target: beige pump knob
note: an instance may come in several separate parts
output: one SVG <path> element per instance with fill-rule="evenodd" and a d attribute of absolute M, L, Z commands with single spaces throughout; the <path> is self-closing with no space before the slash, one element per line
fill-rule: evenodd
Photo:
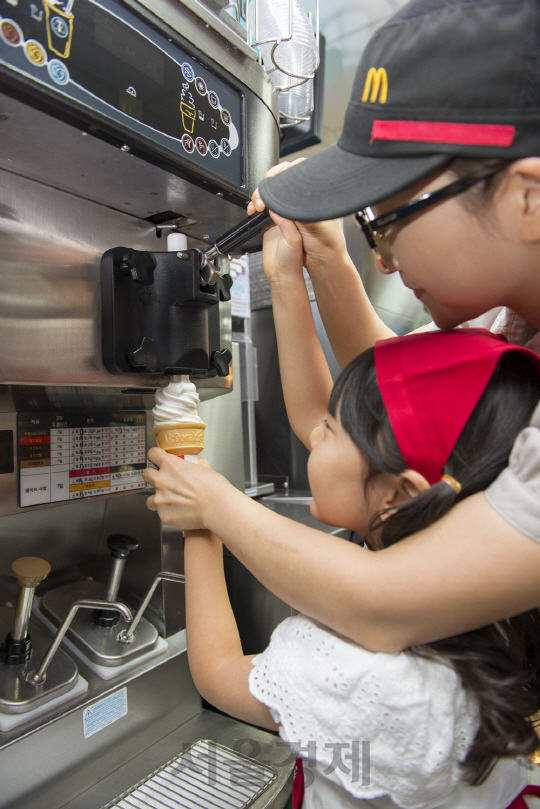
<path fill-rule="evenodd" d="M 27 557 L 21 557 L 15 560 L 12 565 L 12 571 L 21 588 L 30 588 L 35 589 L 39 583 L 45 579 L 50 572 L 51 568 L 50 564 L 42 558 L 29 556 Z"/>
<path fill-rule="evenodd" d="M 6 637 L 0 648 L 0 662 L 9 665 L 19 665 L 28 661 L 30 657 L 32 648 L 28 628 L 35 590 L 41 581 L 47 577 L 51 569 L 50 564 L 41 558 L 35 557 L 20 557 L 12 563 L 12 571 L 20 587 L 15 613 L 13 630 Z"/>

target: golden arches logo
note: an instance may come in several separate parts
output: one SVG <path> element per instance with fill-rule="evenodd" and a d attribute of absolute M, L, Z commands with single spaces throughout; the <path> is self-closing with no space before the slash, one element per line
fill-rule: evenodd
<path fill-rule="evenodd" d="M 362 98 L 362 102 L 366 102 L 370 95 L 370 102 L 375 102 L 380 91 L 380 95 L 379 100 L 382 104 L 386 103 L 388 88 L 388 80 L 386 70 L 383 68 L 376 69 L 371 67 L 368 72 L 365 83 Z"/>

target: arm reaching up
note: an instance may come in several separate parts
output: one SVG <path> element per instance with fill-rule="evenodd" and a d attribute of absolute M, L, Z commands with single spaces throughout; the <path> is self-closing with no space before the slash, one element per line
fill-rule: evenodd
<path fill-rule="evenodd" d="M 237 627 L 228 596 L 223 567 L 223 551 L 221 542 L 210 531 L 185 531 L 186 614 L 188 658 L 193 680 L 200 694 L 209 702 L 221 710 L 243 721 L 273 730 L 278 729 L 268 709 L 250 694 L 248 681 L 253 656 L 243 654 Z"/>
<path fill-rule="evenodd" d="M 342 227 L 339 220 L 319 223 L 294 223 L 302 241 L 302 263 L 310 275 L 321 316 L 333 351 L 340 366 L 344 367 L 356 356 L 379 340 L 394 336 L 393 332 L 384 324 L 371 305 L 359 275 L 348 253 Z M 278 282 L 285 284 L 294 276 L 295 270 L 282 262 L 278 265 L 273 265 L 270 254 L 265 258 L 263 253 L 265 271 L 273 285 Z M 256 188 L 248 207 L 248 214 L 264 210 L 265 205 Z M 273 176 L 299 161 L 293 163 L 283 162 L 269 170 L 265 176 Z M 288 221 L 276 216 L 275 221 Z M 266 238 L 272 238 L 270 230 Z"/>
<path fill-rule="evenodd" d="M 303 273 L 303 244 L 301 235 L 295 223 L 272 214 L 277 226 L 264 235 L 263 264 L 271 285 L 274 323 L 276 331 L 281 380 L 288 418 L 292 429 L 302 442 L 309 448 L 309 437 L 311 432 L 324 418 L 333 383 L 316 329 Z"/>

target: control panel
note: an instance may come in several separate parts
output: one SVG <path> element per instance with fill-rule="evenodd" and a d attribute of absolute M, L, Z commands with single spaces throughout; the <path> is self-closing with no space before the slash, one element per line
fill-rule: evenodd
<path fill-rule="evenodd" d="M 141 472 L 146 466 L 146 413 L 133 411 L 110 412 L 65 411 L 52 413 L 18 413 L 18 455 L 19 505 L 23 507 L 60 502 L 145 488 Z"/>
<path fill-rule="evenodd" d="M 243 94 L 204 64 L 200 53 L 197 57 L 166 37 L 117 0 L 0 0 L 0 72 L 39 88 L 89 121 L 107 121 L 111 132 L 132 133 L 141 142 L 171 152 L 183 162 L 194 164 L 239 187 L 243 185 Z"/>

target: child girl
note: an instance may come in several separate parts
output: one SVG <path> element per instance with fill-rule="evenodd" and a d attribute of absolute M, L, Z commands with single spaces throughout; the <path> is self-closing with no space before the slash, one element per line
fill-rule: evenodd
<path fill-rule="evenodd" d="M 209 531 L 186 532 L 185 559 L 188 656 L 195 684 L 204 697 L 219 708 L 243 720 L 277 730 L 298 755 L 308 759 L 304 809 L 351 809 L 355 807 L 422 809 L 506 809 L 527 785 L 527 773 L 515 756 L 536 750 L 539 741 L 528 718 L 540 709 L 540 619 L 537 609 L 454 638 L 419 646 L 399 654 L 374 654 L 301 614 L 278 625 L 265 652 L 244 657 L 224 580 L 221 544 Z M 540 359 L 532 352 L 512 346 L 482 329 L 414 335 L 383 341 L 354 360 L 336 381 L 325 420 L 311 434 L 312 449 L 308 466 L 314 517 L 359 533 L 373 550 L 391 546 L 438 519 L 457 502 L 486 487 L 505 465 L 516 435 L 528 422 L 540 394 Z M 384 596 L 391 601 L 393 582 L 388 581 Z M 146 470 L 150 482 L 156 470 Z"/>
<path fill-rule="evenodd" d="M 396 272 L 425 304 L 440 327 L 455 326 L 498 306 L 497 320 L 491 312 L 489 327 L 506 334 L 511 342 L 525 344 L 540 326 L 540 5 L 536 0 L 415 0 L 402 7 L 369 42 L 360 64 L 340 142 L 260 184 L 268 208 L 303 224 L 276 218 L 280 225 L 265 234 L 264 266 L 270 278 L 282 374 L 288 375 L 294 394 L 287 404 L 300 410 L 295 429 L 306 442 L 311 427 L 303 416 L 327 404 L 332 379 L 311 355 L 314 335 L 301 266 L 308 268 L 327 333 L 342 368 L 356 355 L 390 333 L 370 305 L 338 227 L 308 223 L 359 211 L 371 244 L 384 259 L 386 272 Z M 302 526 L 280 523 L 211 472 L 195 465 L 167 463 L 167 473 L 157 477 L 161 500 L 160 517 L 181 528 L 216 527 L 206 504 L 219 503 L 221 540 L 268 589 L 306 614 L 374 651 L 394 651 L 482 626 L 538 606 L 540 594 L 540 413 L 520 435 L 508 466 L 488 489 L 465 499 L 441 519 L 392 548 L 373 554 L 358 546 L 335 542 Z M 165 459 L 158 452 L 151 460 L 161 466 Z M 392 599 L 385 598 L 388 581 L 392 581 Z M 253 208 L 265 207 L 256 192 Z"/>

